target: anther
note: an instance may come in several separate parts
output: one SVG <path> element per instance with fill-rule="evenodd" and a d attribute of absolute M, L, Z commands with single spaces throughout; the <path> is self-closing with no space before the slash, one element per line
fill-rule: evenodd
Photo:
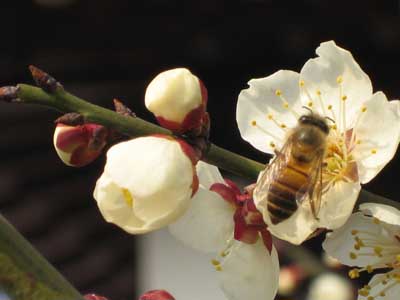
<path fill-rule="evenodd" d="M 271 144 L 269 144 L 271 148 L 275 148 L 276 145 L 272 142 L 269 143 Z"/>
<path fill-rule="evenodd" d="M 353 269 L 349 271 L 348 276 L 352 279 L 358 278 L 359 276 L 359 270 L 357 269 Z"/>
<path fill-rule="evenodd" d="M 270 121 L 271 120 L 273 119 L 273 115 L 272 114 L 268 114 L 267 117 Z"/>
<path fill-rule="evenodd" d="M 328 105 L 327 109 L 330 110 L 332 110 L 332 105 Z"/>
<path fill-rule="evenodd" d="M 278 88 L 275 92 L 275 93 L 277 96 L 281 96 L 282 94 L 281 90 L 279 89 Z"/>
<path fill-rule="evenodd" d="M 377 150 L 376 149 L 372 149 L 371 152 L 371 154 L 376 154 L 377 152 Z M 377 224 L 379 224 L 378 222 Z"/>
<path fill-rule="evenodd" d="M 279 126 L 282 128 L 286 128 L 287 126 L 283 123 Z"/>
<path fill-rule="evenodd" d="M 306 83 L 302 80 L 301 79 L 299 83 L 300 87 L 303 87 L 305 84 Z"/>
<path fill-rule="evenodd" d="M 364 289 L 360 289 L 359 291 L 358 289 L 358 294 L 362 296 L 367 297 L 369 295 L 369 291 Z"/>
<path fill-rule="evenodd" d="M 321 91 L 319 90 L 317 90 L 316 93 L 319 97 L 321 95 Z"/>
<path fill-rule="evenodd" d="M 361 112 L 366 112 L 367 111 L 367 107 L 363 106 L 361 109 Z"/>
<path fill-rule="evenodd" d="M 352 259 L 356 259 L 357 257 L 357 256 L 354 252 L 350 252 L 350 258 Z"/>
<path fill-rule="evenodd" d="M 344 95 L 340 98 L 344 101 L 347 100 L 347 96 L 345 95 Z"/>
<path fill-rule="evenodd" d="M 374 297 L 370 296 L 366 299 L 369 300 L 374 300 Z"/>
<path fill-rule="evenodd" d="M 380 220 L 377 218 L 373 218 L 373 223 L 379 225 L 380 224 Z M 375 149 L 375 153 L 372 154 L 375 154 L 376 152 L 376 151 Z M 373 149 L 372 151 L 374 151 Z"/>
<path fill-rule="evenodd" d="M 287 109 L 288 107 L 289 109 L 289 105 L 288 102 L 284 102 L 283 105 L 283 107 Z"/>
<path fill-rule="evenodd" d="M 354 235 L 358 234 L 358 230 L 351 230 L 351 234 Z"/>
<path fill-rule="evenodd" d="M 313 106 L 313 102 L 311 101 L 309 101 L 307 105 L 309 106 L 307 107 L 312 107 Z"/>
<path fill-rule="evenodd" d="M 251 123 L 252 126 L 256 126 L 257 124 L 258 123 L 254 120 L 252 120 Z"/>
<path fill-rule="evenodd" d="M 216 266 L 220 265 L 220 262 L 218 260 L 214 259 L 211 260 L 212 265 Z"/>
<path fill-rule="evenodd" d="M 219 265 L 217 266 L 215 266 L 215 270 L 218 271 L 222 271 L 222 267 Z"/>
<path fill-rule="evenodd" d="M 343 77 L 342 76 L 338 76 L 336 80 L 338 84 L 341 84 L 343 81 Z"/>
<path fill-rule="evenodd" d="M 382 257 L 382 253 L 383 249 L 379 246 L 375 246 L 377 247 L 374 247 L 374 252 L 378 257 Z"/>
<path fill-rule="evenodd" d="M 368 273 L 372 273 L 373 271 L 373 267 L 371 265 L 367 265 L 366 268 L 366 269 Z"/>
<path fill-rule="evenodd" d="M 382 297 L 385 297 L 386 295 L 384 291 L 382 291 L 378 294 Z"/>

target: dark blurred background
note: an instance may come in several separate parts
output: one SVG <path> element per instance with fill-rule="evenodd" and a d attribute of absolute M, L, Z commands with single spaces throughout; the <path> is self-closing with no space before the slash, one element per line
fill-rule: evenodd
<path fill-rule="evenodd" d="M 0 85 L 10 85 L 19 82 L 33 83 L 26 66 L 33 64 L 45 70 L 61 81 L 68 90 L 85 99 L 110 108 L 113 97 L 119 98 L 131 107 L 139 116 L 149 120 L 154 120 L 144 109 L 143 98 L 146 85 L 160 71 L 180 66 L 188 67 L 203 80 L 209 91 L 209 109 L 212 119 L 212 141 L 223 147 L 265 162 L 267 158 L 240 139 L 235 120 L 235 110 L 237 95 L 249 79 L 268 75 L 280 69 L 300 70 L 305 61 L 315 55 L 315 48 L 323 41 L 334 39 L 338 45 L 350 50 L 364 70 L 371 78 L 375 90 L 383 90 L 390 99 L 400 97 L 399 71 L 400 63 L 400 25 L 398 1 L 323 1 L 319 0 L 293 1 L 246 0 L 236 1 L 205 0 L 201 1 L 146 0 L 26 0 L 22 1 L 2 1 L 0 5 L 1 40 L 0 45 Z M 102 219 L 91 196 L 95 182 L 102 170 L 104 158 L 90 166 L 79 170 L 66 167 L 58 159 L 52 147 L 53 121 L 59 114 L 41 107 L 0 104 L 0 211 L 82 292 L 95 291 L 116 300 L 131 299 L 136 292 L 134 243 L 135 239 Z M 397 180 L 400 169 L 400 161 L 397 157 L 383 172 L 365 188 L 396 200 L 398 186 Z"/>

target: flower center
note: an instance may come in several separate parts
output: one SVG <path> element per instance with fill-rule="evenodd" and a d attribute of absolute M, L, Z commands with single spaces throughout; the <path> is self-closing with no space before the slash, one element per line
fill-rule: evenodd
<path fill-rule="evenodd" d="M 134 201 L 133 197 L 129 191 L 128 189 L 123 188 L 121 189 L 123 196 L 124 200 L 129 207 L 132 208 L 134 203 Z"/>
<path fill-rule="evenodd" d="M 364 230 L 352 230 L 351 233 L 353 236 L 355 241 L 354 246 L 354 251 L 349 253 L 350 258 L 355 260 L 356 259 L 363 256 L 369 257 L 377 262 L 362 268 L 356 268 L 349 271 L 349 277 L 353 279 L 358 278 L 361 272 L 371 273 L 375 270 L 388 268 L 393 269 L 388 272 L 377 277 L 358 291 L 359 295 L 364 297 L 368 300 L 372 300 L 378 297 L 384 297 L 388 291 L 400 283 L 400 238 L 398 233 L 393 232 L 392 228 L 375 218 L 371 218 L 372 223 L 383 227 L 384 232 L 375 232 Z M 376 288 L 373 295 L 371 293 L 371 288 Z"/>

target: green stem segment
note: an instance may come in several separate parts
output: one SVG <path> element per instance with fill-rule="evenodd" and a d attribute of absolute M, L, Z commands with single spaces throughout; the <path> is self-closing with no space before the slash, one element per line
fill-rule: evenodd
<path fill-rule="evenodd" d="M 132 137 L 154 134 L 172 134 L 170 131 L 161 127 L 146 121 L 137 117 L 136 118 L 124 116 L 112 111 L 85 101 L 69 93 L 62 89 L 59 89 L 51 94 L 47 93 L 39 88 L 24 84 L 19 84 L 18 97 L 21 103 L 25 103 L 38 104 L 48 106 L 58 110 L 63 113 L 74 112 L 81 114 L 87 122 L 91 122 L 105 126 Z M 262 164 L 229 151 L 212 144 L 205 156 L 205 160 L 211 164 L 215 165 L 234 174 L 253 180 L 257 179 L 258 173 L 266 166 Z"/>
<path fill-rule="evenodd" d="M 18 300 L 24 300 L 28 299 L 33 300 L 83 300 L 82 296 L 61 276 L 55 268 L 51 265 L 31 246 L 29 242 L 22 237 L 17 230 L 0 215 L 0 290 L 6 293 L 11 299 Z"/>

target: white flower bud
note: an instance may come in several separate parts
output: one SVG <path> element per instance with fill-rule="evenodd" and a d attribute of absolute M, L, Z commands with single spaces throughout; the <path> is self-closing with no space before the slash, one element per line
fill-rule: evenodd
<path fill-rule="evenodd" d="M 104 172 L 98 180 L 94 192 L 94 197 L 104 218 L 108 221 L 117 225 L 129 233 L 136 234 L 144 233 L 158 229 L 171 223 L 186 211 L 191 197 L 197 189 L 198 183 L 190 147 L 185 142 L 166 136 L 148 136 L 134 139 L 115 145 L 109 149 Z"/>
<path fill-rule="evenodd" d="M 333 273 L 327 273 L 320 275 L 311 283 L 308 295 L 306 300 L 349 300 L 353 299 L 353 290 L 352 286 L 349 281 L 340 276 Z"/>
<path fill-rule="evenodd" d="M 179 132 L 183 132 L 200 127 L 204 116 L 207 99 L 207 92 L 200 80 L 187 69 L 183 68 L 178 68 L 163 72 L 156 76 L 150 83 L 147 88 L 145 96 L 145 105 L 156 117 L 160 125 L 171 130 Z"/>

